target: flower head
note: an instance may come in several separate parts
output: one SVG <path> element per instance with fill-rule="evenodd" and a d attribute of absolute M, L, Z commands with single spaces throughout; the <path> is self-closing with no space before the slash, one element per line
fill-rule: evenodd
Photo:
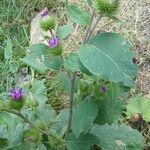
<path fill-rule="evenodd" d="M 107 91 L 107 90 L 105 86 L 101 86 L 99 90 L 101 93 L 106 93 Z"/>
<path fill-rule="evenodd" d="M 25 93 L 23 89 L 18 87 L 16 87 L 10 90 L 10 96 L 12 99 L 13 100 L 17 101 L 21 99 L 23 98 L 21 97 L 23 97 Z"/>
<path fill-rule="evenodd" d="M 59 39 L 56 37 L 52 37 L 48 42 L 49 46 L 52 48 L 53 48 L 57 47 L 59 43 Z"/>
<path fill-rule="evenodd" d="M 46 10 L 42 11 L 41 16 L 42 17 L 48 16 L 49 14 L 49 12 L 47 8 Z"/>

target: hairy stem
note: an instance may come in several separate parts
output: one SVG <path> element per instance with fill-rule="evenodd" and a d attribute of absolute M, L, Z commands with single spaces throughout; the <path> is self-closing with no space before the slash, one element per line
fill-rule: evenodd
<path fill-rule="evenodd" d="M 71 131 L 71 127 L 73 112 L 73 106 L 74 92 L 74 88 L 75 78 L 76 74 L 74 73 L 70 78 L 71 87 L 70 92 L 70 104 L 69 117 L 68 124 L 67 128 L 66 135 Z"/>
<path fill-rule="evenodd" d="M 89 34 L 88 34 L 86 39 L 85 42 L 86 43 L 90 38 L 97 25 L 101 19 L 102 17 L 103 16 L 99 15 L 96 20 L 94 24 L 93 23 L 93 27 L 90 28 Z"/>
<path fill-rule="evenodd" d="M 91 16 L 91 20 L 90 23 L 85 32 L 84 38 L 83 39 L 83 43 L 86 43 L 87 40 L 86 40 L 88 36 L 88 35 L 90 32 L 92 23 L 94 18 L 95 12 L 94 10 Z"/>

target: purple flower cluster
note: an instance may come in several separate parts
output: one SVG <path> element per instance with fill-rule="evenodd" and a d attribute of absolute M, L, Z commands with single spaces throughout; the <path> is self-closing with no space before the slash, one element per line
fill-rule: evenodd
<path fill-rule="evenodd" d="M 17 101 L 21 99 L 22 99 L 23 95 L 24 97 L 25 92 L 22 88 L 16 87 L 10 90 L 10 96 L 12 99 L 13 100 Z"/>
<path fill-rule="evenodd" d="M 49 46 L 52 48 L 53 48 L 57 47 L 59 43 L 59 39 L 56 37 L 52 37 L 48 42 Z"/>

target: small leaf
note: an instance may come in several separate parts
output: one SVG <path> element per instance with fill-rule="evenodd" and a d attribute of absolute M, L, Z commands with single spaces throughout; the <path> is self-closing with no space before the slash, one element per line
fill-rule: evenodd
<path fill-rule="evenodd" d="M 59 57 L 54 56 L 50 54 L 50 50 L 48 46 L 44 44 L 36 44 L 32 45 L 29 49 L 30 49 L 30 53 L 27 54 L 27 56 L 21 59 L 23 62 L 32 67 L 36 70 L 40 72 L 38 73 L 43 73 L 48 69 L 52 69 L 59 70 L 61 62 Z"/>
<path fill-rule="evenodd" d="M 73 112 L 72 127 L 71 125 L 72 130 L 77 137 L 84 131 L 89 128 L 95 119 L 97 115 L 98 111 L 98 109 L 97 104 L 93 101 L 89 100 L 85 100 L 81 102 L 77 105 L 77 109 L 76 107 Z"/>
<path fill-rule="evenodd" d="M 100 76 L 106 80 L 108 80 L 114 82 L 123 82 L 124 85 L 129 86 L 133 86 L 137 73 L 137 67 L 133 62 L 132 64 L 133 55 L 129 50 L 130 47 L 120 35 L 113 33 L 102 33 L 97 35 L 90 40 L 90 44 L 86 44 L 81 46 L 79 53 L 79 58 L 82 63 L 89 71 L 95 75 Z"/>
<path fill-rule="evenodd" d="M 7 61 L 9 59 L 12 58 L 12 52 L 13 54 L 12 45 L 13 47 L 11 40 L 9 39 L 8 38 L 7 43 L 5 49 L 5 51 L 4 56 Z"/>
<path fill-rule="evenodd" d="M 106 123 L 111 124 L 117 121 L 120 117 L 121 113 L 125 107 L 125 102 L 122 102 L 124 101 L 119 99 L 120 93 L 120 89 L 119 84 L 115 83 L 110 83 L 108 87 L 108 91 L 107 94 L 103 100 L 98 100 L 97 103 L 99 111 L 96 121 L 97 124 L 104 124 Z"/>
<path fill-rule="evenodd" d="M 95 125 L 91 131 L 91 135 L 92 134 L 98 137 L 100 142 L 96 145 L 98 146 L 103 150 L 143 150 L 143 140 L 142 136 L 139 132 L 124 125 L 118 126 L 120 125 L 110 125 L 112 126 L 105 125 L 101 126 L 97 125 Z"/>
<path fill-rule="evenodd" d="M 62 40 L 68 37 L 70 33 L 71 34 L 73 31 L 73 24 L 71 23 L 69 23 L 63 26 L 58 29 L 57 33 L 56 33 L 59 39 Z"/>
<path fill-rule="evenodd" d="M 88 75 L 91 75 L 91 73 L 85 68 L 81 62 L 77 53 L 70 53 L 68 57 L 65 59 L 64 64 L 65 68 L 71 71 L 72 72 L 76 72 L 80 71 Z"/>
<path fill-rule="evenodd" d="M 89 14 L 82 10 L 82 9 L 75 5 L 71 5 L 69 6 L 68 7 L 68 12 L 71 17 L 72 21 L 78 24 L 86 26 L 90 23 L 90 19 Z"/>
<path fill-rule="evenodd" d="M 29 96 L 33 95 L 32 96 L 31 98 L 34 98 L 31 100 L 37 101 L 39 105 L 40 106 L 44 106 L 46 104 L 47 100 L 47 95 L 46 86 L 44 84 L 44 80 L 39 81 L 41 80 L 34 80 L 32 83 L 31 94 L 30 92 Z"/>
<path fill-rule="evenodd" d="M 62 109 L 64 110 L 60 111 L 59 115 L 56 117 L 55 122 L 56 122 L 53 127 L 50 128 L 53 130 L 60 135 L 61 135 L 62 138 L 65 133 L 67 129 L 69 114 L 69 110 L 67 109 Z"/>
<path fill-rule="evenodd" d="M 97 144 L 99 143 L 99 139 L 95 136 L 91 134 L 88 134 L 90 133 L 83 135 L 85 134 L 80 135 L 78 138 L 72 133 L 71 133 L 67 136 L 66 141 L 66 143 L 68 150 L 89 150 L 90 146 L 95 145 L 93 144 Z"/>
<path fill-rule="evenodd" d="M 126 115 L 127 113 L 127 118 L 131 118 L 134 114 L 140 114 L 145 121 L 150 122 L 150 99 L 147 98 L 143 96 L 137 96 L 135 97 L 134 97 L 130 99 L 128 104 L 127 105 L 127 110 Z"/>

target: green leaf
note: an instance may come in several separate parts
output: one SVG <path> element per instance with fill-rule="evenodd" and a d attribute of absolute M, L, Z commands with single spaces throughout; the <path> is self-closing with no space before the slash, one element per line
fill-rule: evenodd
<path fill-rule="evenodd" d="M 7 129 L 7 133 L 5 128 L 4 127 L 3 131 L 5 134 L 5 138 L 7 138 L 9 143 L 9 147 L 11 147 L 15 146 L 21 142 L 22 140 L 23 133 L 25 129 L 24 124 L 21 123 L 21 119 L 17 117 L 14 115 L 6 113 L 0 113 L 0 123 L 5 124 Z"/>
<path fill-rule="evenodd" d="M 103 100 L 98 100 L 97 104 L 98 106 L 99 111 L 96 121 L 97 124 L 104 124 L 106 123 L 111 124 L 117 121 L 120 117 L 121 113 L 125 107 L 125 103 L 124 101 L 119 99 L 120 93 L 120 89 L 119 84 L 115 83 L 110 83 L 107 90 L 107 94 Z"/>
<path fill-rule="evenodd" d="M 47 150 L 47 149 L 44 144 L 40 144 L 39 146 L 38 144 L 37 150 Z"/>
<path fill-rule="evenodd" d="M 41 73 L 43 73 L 48 69 L 52 69 L 59 70 L 61 62 L 59 57 L 51 55 L 50 52 L 50 50 L 48 46 L 44 44 L 36 44 L 32 45 L 29 49 L 30 49 L 30 51 L 27 55 L 27 56 L 21 59 L 23 62 L 32 67 L 36 70 Z"/>
<path fill-rule="evenodd" d="M 71 83 L 67 74 L 63 73 L 59 73 L 58 75 L 58 79 L 61 83 L 64 89 L 67 93 L 70 93 L 71 85 Z M 77 92 L 78 86 L 78 84 L 80 79 L 81 78 L 77 77 L 75 79 L 74 89 L 76 90 L 73 92 Z"/>
<path fill-rule="evenodd" d="M 5 49 L 4 56 L 7 61 L 9 59 L 12 58 L 12 54 L 13 52 L 12 45 L 13 47 L 12 43 L 10 39 L 9 39 L 5 42 L 7 42 Z"/>
<path fill-rule="evenodd" d="M 130 47 L 120 35 L 113 33 L 102 33 L 95 36 L 95 37 L 90 40 L 90 44 L 86 44 L 82 45 L 79 52 L 79 56 L 80 60 L 85 67 L 92 73 L 95 75 L 100 76 L 105 79 L 114 82 L 122 82 L 127 86 L 133 86 L 134 82 L 135 82 L 135 78 L 137 74 L 137 67 L 138 66 L 133 63 L 132 64 L 133 55 L 129 50 Z"/>
<path fill-rule="evenodd" d="M 130 99 L 128 104 L 127 105 L 127 110 L 126 115 L 127 113 L 127 118 L 131 118 L 133 115 L 138 113 L 139 114 L 140 114 L 145 121 L 150 122 L 150 99 L 143 96 L 138 96 L 134 97 Z"/>
<path fill-rule="evenodd" d="M 85 100 L 81 102 L 77 105 L 77 109 L 76 107 L 73 112 L 72 123 L 71 127 L 74 134 L 78 137 L 80 134 L 91 126 L 96 117 L 98 112 L 98 108 L 96 103 L 93 101 L 89 100 Z"/>
<path fill-rule="evenodd" d="M 142 136 L 139 132 L 128 127 L 124 125 L 118 126 L 120 125 L 110 125 L 112 126 L 107 125 L 99 126 L 100 125 L 95 125 L 91 131 L 91 135 L 92 134 L 98 137 L 100 142 L 99 143 L 97 146 L 98 146 L 103 150 L 143 150 L 143 140 Z"/>
<path fill-rule="evenodd" d="M 93 144 L 97 144 L 99 143 L 99 139 L 95 136 L 91 134 L 88 134 L 90 133 L 83 135 L 85 134 L 80 135 L 78 138 L 72 133 L 71 133 L 67 136 L 66 141 L 67 149 L 70 150 L 89 150 L 90 146 L 95 145 Z"/>
<path fill-rule="evenodd" d="M 16 145 L 12 148 L 8 149 L 9 150 L 33 150 L 34 149 L 32 145 L 28 143 L 21 143 L 23 144 Z"/>
<path fill-rule="evenodd" d="M 78 24 L 86 26 L 90 23 L 90 18 L 89 14 L 80 8 L 76 5 L 72 5 L 68 6 L 68 12 L 71 17 L 72 21 Z"/>
<path fill-rule="evenodd" d="M 56 122 L 53 127 L 50 128 L 55 131 L 57 133 L 58 133 L 62 138 L 65 133 L 67 129 L 69 114 L 69 109 L 62 109 L 64 110 L 60 111 L 59 115 L 56 117 L 55 122 Z"/>
<path fill-rule="evenodd" d="M 54 109 L 49 105 L 47 105 L 43 107 L 38 107 L 37 110 L 36 114 L 37 116 L 37 122 L 41 123 L 45 125 L 47 126 L 45 127 L 49 127 L 50 124 L 54 122 L 56 117 L 56 113 Z"/>
<path fill-rule="evenodd" d="M 88 75 L 91 75 L 91 73 L 85 68 L 81 62 L 77 53 L 70 53 L 68 57 L 65 59 L 64 64 L 65 68 L 71 71 L 72 72 L 76 72 L 80 71 Z"/>
<path fill-rule="evenodd" d="M 57 35 L 60 40 L 62 40 L 68 37 L 70 33 L 71 34 L 73 32 L 73 28 L 74 28 L 72 23 L 69 23 L 59 28 L 57 32 Z"/>
<path fill-rule="evenodd" d="M 33 99 L 31 100 L 34 100 L 38 102 L 39 106 L 44 106 L 46 104 L 47 98 L 47 93 L 46 86 L 44 84 L 44 80 L 39 81 L 41 80 L 34 80 L 32 83 L 32 87 L 30 92 L 32 92 L 28 95 L 32 97 L 29 97 Z"/>

